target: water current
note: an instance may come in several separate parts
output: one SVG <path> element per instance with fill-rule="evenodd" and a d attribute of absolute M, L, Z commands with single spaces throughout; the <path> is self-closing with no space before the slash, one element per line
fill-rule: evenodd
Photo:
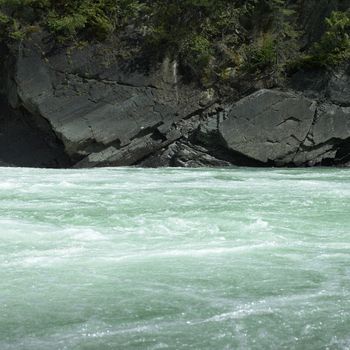
<path fill-rule="evenodd" d="M 0 350 L 83 349 L 195 349 L 201 350 L 240 349 L 350 349 L 350 170 L 342 169 L 133 169 L 53 170 L 0 168 Z"/>

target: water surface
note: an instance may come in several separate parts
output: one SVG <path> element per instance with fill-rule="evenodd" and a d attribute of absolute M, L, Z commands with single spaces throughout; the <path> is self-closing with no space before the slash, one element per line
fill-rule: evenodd
<path fill-rule="evenodd" d="M 164 169 L 154 170 L 132 169 L 54 170 L 2 168 L 0 172 L 0 349 L 31 349 L 202 349 L 350 349 L 350 171 L 345 169 L 290 169 L 286 170 L 246 169 L 208 170 Z"/>

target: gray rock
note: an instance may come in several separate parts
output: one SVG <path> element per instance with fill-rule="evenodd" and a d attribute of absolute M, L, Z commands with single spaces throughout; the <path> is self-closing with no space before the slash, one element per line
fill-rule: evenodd
<path fill-rule="evenodd" d="M 229 112 L 226 120 L 221 123 L 220 128 L 221 135 L 226 144 L 227 148 L 232 151 L 237 152 L 257 161 L 264 163 L 275 162 L 281 164 L 288 164 L 292 160 L 293 156 L 298 150 L 300 145 L 305 139 L 312 125 L 314 119 L 316 108 L 316 102 L 294 93 L 269 90 L 261 90 L 236 103 Z"/>
<path fill-rule="evenodd" d="M 203 109 L 202 101 L 205 94 L 192 86 L 181 84 L 171 61 L 165 60 L 161 66 L 152 68 L 151 71 L 131 69 L 117 60 L 116 50 L 111 43 L 90 45 L 81 49 L 72 49 L 68 52 L 63 49 L 51 52 L 45 45 L 42 36 L 38 35 L 31 41 L 24 42 L 16 56 L 16 69 L 8 81 L 16 84 L 10 88 L 10 83 L 7 88 L 8 101 L 14 108 L 24 110 L 38 119 L 44 120 L 50 127 L 55 136 L 62 142 L 66 154 L 72 163 L 77 163 L 77 166 L 130 165 L 162 147 L 174 141 L 173 137 L 166 139 L 173 126 L 190 114 Z M 154 140 L 160 135 L 163 141 Z"/>
<path fill-rule="evenodd" d="M 313 140 L 314 144 L 320 144 L 328 142 L 332 139 L 337 139 L 344 140 L 350 137 L 350 107 L 341 107 L 327 103 L 321 105 L 318 109 L 317 118 L 314 125 L 312 129 Z"/>
<path fill-rule="evenodd" d="M 132 142 L 125 147 L 118 149 L 112 146 L 98 153 L 93 153 L 88 156 L 81 161 L 74 166 L 78 168 L 82 167 L 111 166 L 128 166 L 133 165 L 144 158 L 148 155 L 151 154 L 160 148 L 164 144 L 159 140 L 155 139 L 148 135 L 145 137 L 133 140 Z"/>
<path fill-rule="evenodd" d="M 317 116 L 308 136 L 304 143 L 301 145 L 299 150 L 293 160 L 295 164 L 300 165 L 304 164 L 311 165 L 321 164 L 326 161 L 330 161 L 333 164 L 341 163 L 342 159 L 338 159 L 340 153 L 345 158 L 347 157 L 346 152 L 350 157 L 350 152 L 347 151 L 345 146 L 350 140 L 350 108 L 342 107 L 327 103 L 325 103 L 320 105 L 317 111 Z"/>
<path fill-rule="evenodd" d="M 295 90 L 301 92 L 306 97 L 312 99 L 324 99 L 327 94 L 328 85 L 330 80 L 330 75 L 327 71 L 320 69 L 315 69 L 311 70 L 301 70 L 296 73 L 292 76 L 288 82 L 288 85 L 291 90 Z"/>
<path fill-rule="evenodd" d="M 328 102 L 320 104 L 295 93 L 269 90 L 261 90 L 235 104 L 229 112 L 226 119 L 221 122 L 219 128 L 222 137 L 228 149 L 267 165 L 289 166 L 293 165 L 304 166 L 340 164 L 350 157 L 348 145 L 350 141 L 350 108 L 336 105 Z"/>
<path fill-rule="evenodd" d="M 144 166 L 180 166 L 184 167 L 246 165 L 293 165 L 348 164 L 350 156 L 350 87 L 349 73 L 345 67 L 337 72 L 316 71 L 294 76 L 289 85 L 300 92 L 284 92 L 276 90 L 261 90 L 231 105 L 221 104 L 215 100 L 212 90 L 202 91 L 193 85 L 183 84 L 176 71 L 176 63 L 168 59 L 149 68 L 142 66 L 142 62 L 123 62 L 118 56 L 118 44 L 113 42 L 91 44 L 83 48 L 56 48 L 40 32 L 21 44 L 18 51 L 6 52 L 6 59 L 0 70 L 0 164 L 47 167 Z"/>
<path fill-rule="evenodd" d="M 334 73 L 331 78 L 328 85 L 327 93 L 327 97 L 334 103 L 343 106 L 350 106 L 350 75 L 348 75 L 346 71 L 342 70 Z"/>
<path fill-rule="evenodd" d="M 193 168 L 204 167 L 228 167 L 233 165 L 229 162 L 218 158 L 211 154 L 210 150 L 202 146 L 193 144 L 187 140 L 181 140 L 172 144 L 167 148 L 161 150 L 141 163 L 142 166 L 149 167 L 156 167 L 160 166 L 167 167 L 189 167 Z"/>
<path fill-rule="evenodd" d="M 336 68 L 332 71 L 319 68 L 317 69 L 301 70 L 293 75 L 288 81 L 288 85 L 292 90 L 296 90 L 302 92 L 304 96 L 312 99 L 323 100 L 327 100 L 332 103 L 343 106 L 350 106 L 350 66 L 345 64 L 345 65 Z"/>

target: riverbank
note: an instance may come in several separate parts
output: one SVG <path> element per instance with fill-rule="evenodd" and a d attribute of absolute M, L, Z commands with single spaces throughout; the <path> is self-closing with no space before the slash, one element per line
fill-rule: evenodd
<path fill-rule="evenodd" d="M 221 57 L 218 52 L 212 54 L 210 61 L 229 65 L 219 74 L 213 62 L 208 74 L 191 72 L 184 58 L 157 46 L 160 57 L 154 57 L 145 46 L 150 39 L 135 23 L 112 33 L 102 39 L 91 38 L 88 42 L 79 36 L 61 41 L 43 24 L 19 40 L 3 41 L 0 46 L 2 65 L 0 69 L 0 163 L 18 166 L 61 168 L 81 168 L 108 166 L 174 167 L 277 166 L 348 166 L 350 161 L 350 71 L 348 59 L 338 60 L 332 63 L 292 65 L 292 57 L 311 52 L 333 34 L 345 46 L 334 48 L 339 53 L 346 54 L 347 41 L 337 34 L 348 31 L 345 3 L 315 2 L 311 22 L 303 18 L 312 11 L 304 1 L 299 7 L 294 6 L 280 5 L 270 15 L 278 19 L 282 12 L 292 11 L 298 20 L 292 23 L 289 15 L 281 21 L 300 30 L 294 55 L 277 65 L 280 56 L 276 46 L 273 52 L 273 62 L 247 70 L 247 62 L 254 57 L 254 47 L 262 41 L 260 54 L 264 53 L 267 38 L 274 34 L 274 44 L 280 42 L 273 25 L 263 28 L 251 26 L 261 11 L 253 7 L 248 20 L 239 6 L 240 17 L 232 20 L 241 39 L 229 49 L 240 57 L 236 63 Z M 222 36 L 228 40 L 233 34 L 221 28 Z M 292 39 L 286 34 L 286 42 L 292 45 Z M 244 55 L 246 45 L 253 52 Z"/>

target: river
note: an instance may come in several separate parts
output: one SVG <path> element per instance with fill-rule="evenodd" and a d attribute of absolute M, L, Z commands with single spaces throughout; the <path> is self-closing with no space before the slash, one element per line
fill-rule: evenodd
<path fill-rule="evenodd" d="M 28 350 L 55 349 L 195 349 L 203 350 L 234 349 L 350 349 L 350 170 L 342 169 L 129 169 L 55 170 L 0 168 L 0 349 Z"/>

